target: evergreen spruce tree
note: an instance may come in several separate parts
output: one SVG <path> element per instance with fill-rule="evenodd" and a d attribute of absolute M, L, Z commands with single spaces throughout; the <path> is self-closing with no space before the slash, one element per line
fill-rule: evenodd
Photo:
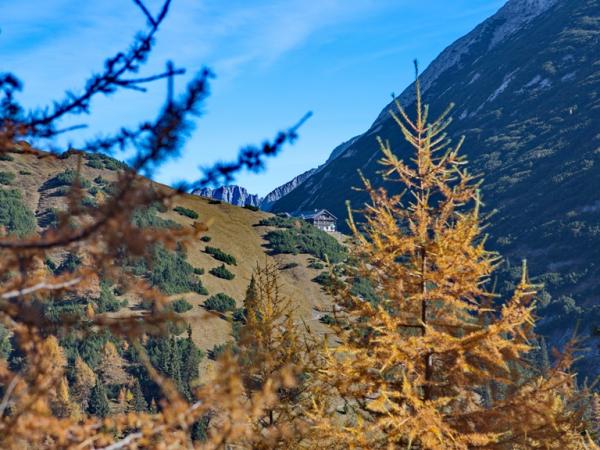
<path fill-rule="evenodd" d="M 243 303 L 244 308 L 245 320 L 253 320 L 255 317 L 257 305 L 257 300 L 256 281 L 254 275 L 252 275 L 251 279 L 246 291 Z"/>
<path fill-rule="evenodd" d="M 156 401 L 153 397 L 152 399 L 149 408 L 149 413 L 152 414 L 156 414 L 158 411 L 158 409 Z"/>
<path fill-rule="evenodd" d="M 199 420 L 193 423 L 191 430 L 191 437 L 192 441 L 199 442 L 205 442 L 208 437 L 208 431 L 209 419 L 206 417 L 204 417 Z"/>
<path fill-rule="evenodd" d="M 148 412 L 148 405 L 143 394 L 139 381 L 136 379 L 133 385 L 132 394 L 132 398 L 130 404 L 130 409 L 137 412 Z"/>
<path fill-rule="evenodd" d="M 525 264 L 515 294 L 498 307 L 488 282 L 500 258 L 485 248 L 480 215 L 479 181 L 465 169 L 465 158 L 458 154 L 463 140 L 452 148 L 444 130 L 450 125 L 449 109 L 436 121 L 428 122 L 428 107 L 422 105 L 418 79 L 416 83 L 416 119 L 409 118 L 398 102 L 399 115 L 392 114 L 415 153 L 408 163 L 397 158 L 387 141 L 379 140 L 383 155 L 381 173 L 386 181 L 400 183 L 406 193 L 394 196 L 364 180 L 370 200 L 360 228 L 349 218 L 356 244 L 352 254 L 360 263 L 358 274 L 371 282 L 382 301 L 376 305 L 362 300 L 344 283 L 334 283 L 338 306 L 335 310 L 347 326 L 335 326 L 339 345 L 327 349 L 315 397 L 315 437 L 326 448 L 358 448 L 381 449 L 400 448 L 437 449 L 580 449 L 583 424 L 575 403 L 575 379 L 569 371 L 571 359 L 568 353 L 548 372 L 538 376 L 529 376 L 526 367 L 533 340 L 535 286 L 529 282 Z M 335 413 L 342 408 L 345 415 Z"/>
<path fill-rule="evenodd" d="M 181 374 L 182 358 L 181 350 L 176 337 L 177 336 L 171 335 L 168 342 L 168 346 L 169 352 L 167 356 L 168 360 L 168 369 L 167 374 L 175 384 L 180 392 L 184 392 L 184 388 Z"/>
<path fill-rule="evenodd" d="M 181 377 L 185 396 L 190 400 L 192 399 L 191 384 L 199 375 L 199 366 L 202 354 L 192 339 L 192 333 L 191 326 L 188 326 L 186 339 L 179 342 L 179 346 L 181 347 Z"/>
<path fill-rule="evenodd" d="M 108 400 L 106 389 L 100 380 L 97 380 L 96 385 L 92 388 L 88 408 L 88 412 L 93 415 L 103 418 L 109 415 L 110 411 L 110 406 Z"/>

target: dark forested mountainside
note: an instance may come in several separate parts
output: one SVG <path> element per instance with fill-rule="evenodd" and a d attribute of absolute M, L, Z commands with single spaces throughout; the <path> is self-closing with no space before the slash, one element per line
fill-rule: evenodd
<path fill-rule="evenodd" d="M 486 211 L 498 210 L 491 225 L 489 246 L 505 255 L 504 278 L 499 284 L 501 289 L 513 283 L 512 273 L 522 257 L 527 258 L 532 275 L 545 286 L 540 299 L 541 329 L 553 345 L 559 345 L 572 335 L 578 321 L 580 334 L 594 351 L 584 362 L 588 376 L 598 374 L 600 366 L 597 335 L 600 322 L 600 103 L 600 1 L 594 0 L 547 1 L 511 0 L 495 15 L 444 51 L 422 75 L 425 101 L 430 104 L 432 116 L 438 114 L 452 101 L 457 104 L 449 134 L 455 139 L 464 134 L 466 138 L 464 149 L 470 161 L 471 171 L 483 175 L 482 193 Z M 351 191 L 351 187 L 361 185 L 357 169 L 375 181 L 380 153 L 375 137 L 389 140 L 399 157 L 408 159 L 410 150 L 389 113 L 394 105 L 388 105 L 367 132 L 356 139 L 339 155 L 273 206 L 273 211 L 289 211 L 319 207 L 326 208 L 340 217 L 345 217 L 345 200 L 359 208 L 366 198 L 363 192 Z M 413 111 L 413 88 L 409 87 L 398 99 L 408 111 Z M 390 192 L 398 189 L 393 185 L 387 185 Z"/>

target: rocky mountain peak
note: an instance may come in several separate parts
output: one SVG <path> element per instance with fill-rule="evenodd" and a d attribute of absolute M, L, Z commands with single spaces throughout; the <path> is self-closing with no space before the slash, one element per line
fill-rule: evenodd
<path fill-rule="evenodd" d="M 222 186 L 216 189 L 208 188 L 200 189 L 192 192 L 193 194 L 225 202 L 238 206 L 253 206 L 258 207 L 262 200 L 257 194 L 249 194 L 247 190 L 243 187 L 235 185 L 230 185 L 228 186 Z"/>

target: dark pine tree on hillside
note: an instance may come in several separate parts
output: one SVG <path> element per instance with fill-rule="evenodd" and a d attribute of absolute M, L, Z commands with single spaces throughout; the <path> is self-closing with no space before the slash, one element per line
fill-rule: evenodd
<path fill-rule="evenodd" d="M 148 405 L 146 400 L 141 389 L 140 382 L 136 379 L 133 386 L 132 393 L 131 391 L 132 397 L 130 408 L 134 411 L 139 412 L 144 412 L 148 411 Z"/>
<path fill-rule="evenodd" d="M 99 417 L 103 418 L 108 416 L 110 412 L 110 408 L 107 395 L 106 389 L 100 380 L 97 379 L 96 384 L 92 389 L 89 402 L 88 408 L 88 412 L 93 415 Z"/>

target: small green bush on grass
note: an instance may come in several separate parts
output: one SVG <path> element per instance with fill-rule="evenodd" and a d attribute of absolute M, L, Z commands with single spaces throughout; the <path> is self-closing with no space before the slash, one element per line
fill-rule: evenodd
<path fill-rule="evenodd" d="M 36 219 L 32 211 L 27 208 L 23 202 L 20 192 L 16 190 L 7 190 L 0 188 L 0 225 L 4 226 L 9 234 L 20 236 L 24 236 L 32 234 L 36 228 Z"/>
<path fill-rule="evenodd" d="M 235 300 L 231 297 L 224 293 L 219 293 L 210 297 L 204 302 L 204 306 L 206 309 L 223 313 L 228 311 L 232 311 L 236 308 L 236 304 Z"/>
<path fill-rule="evenodd" d="M 235 275 L 226 268 L 224 264 L 223 265 L 210 269 L 209 273 L 219 278 L 221 278 L 227 280 L 231 280 L 235 278 Z"/>
<path fill-rule="evenodd" d="M 236 258 L 231 255 L 224 252 L 220 249 L 215 247 L 207 246 L 206 245 L 205 250 L 206 253 L 211 255 L 215 259 L 230 265 L 237 265 Z"/>
<path fill-rule="evenodd" d="M 103 279 L 100 283 L 100 293 L 99 297 L 96 301 L 97 307 L 97 312 L 101 313 L 108 312 L 117 312 L 128 303 L 126 301 L 122 301 L 117 299 L 114 294 L 110 284 Z"/>
<path fill-rule="evenodd" d="M 193 308 L 192 304 L 187 301 L 186 299 L 181 298 L 171 302 L 170 307 L 177 313 L 183 313 L 192 309 Z"/>
<path fill-rule="evenodd" d="M 310 262 L 307 267 L 310 268 L 320 270 L 324 269 L 325 265 L 319 261 L 315 260 L 314 260 Z"/>
<path fill-rule="evenodd" d="M 198 213 L 192 209 L 186 208 L 182 206 L 178 206 L 174 208 L 173 209 L 173 210 L 183 216 L 193 219 L 198 219 L 199 217 Z"/>
<path fill-rule="evenodd" d="M 103 154 L 99 153 L 89 153 L 85 155 L 87 161 L 86 165 L 93 168 L 98 169 L 105 169 L 115 171 L 126 168 L 127 166 L 126 164 L 113 158 Z"/>
<path fill-rule="evenodd" d="M 81 265 L 82 261 L 78 255 L 74 253 L 68 253 L 67 255 L 57 268 L 54 275 L 59 275 L 67 272 L 72 273 Z"/>
<path fill-rule="evenodd" d="M 13 172 L 7 171 L 0 171 L 0 184 L 7 185 L 11 185 L 15 179 L 15 175 Z"/>
<path fill-rule="evenodd" d="M 332 281 L 331 276 L 329 272 L 322 272 L 314 278 L 311 280 L 317 283 L 322 285 L 326 285 L 330 283 Z"/>
<path fill-rule="evenodd" d="M 233 344 L 231 343 L 224 343 L 222 344 L 215 344 L 212 349 L 208 351 L 208 357 L 213 360 L 216 360 L 223 355 L 226 351 L 230 351 L 233 350 Z"/>
<path fill-rule="evenodd" d="M 91 185 L 90 181 L 84 178 L 73 169 L 66 169 L 61 173 L 49 180 L 43 185 L 43 189 L 47 189 L 64 186 L 72 186 L 77 180 L 80 186 L 85 189 L 88 189 Z"/>

